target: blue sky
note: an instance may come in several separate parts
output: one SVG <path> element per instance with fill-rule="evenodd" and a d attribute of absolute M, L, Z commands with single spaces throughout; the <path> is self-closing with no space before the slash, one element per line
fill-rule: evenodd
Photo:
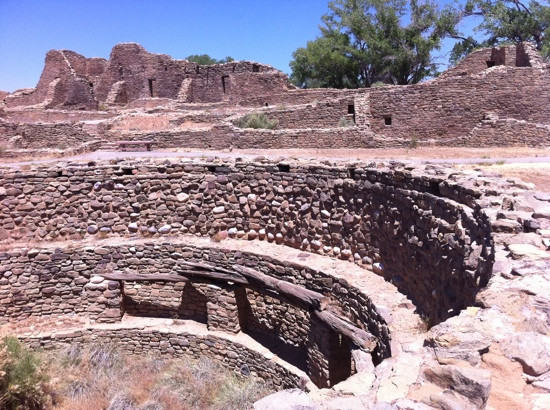
<path fill-rule="evenodd" d="M 151 52 L 168 54 L 177 59 L 182 59 L 191 54 L 208 54 L 217 59 L 230 56 L 238 60 L 251 60 L 272 65 L 286 73 L 290 72 L 288 64 L 292 57 L 292 52 L 320 34 L 318 27 L 323 14 L 327 12 L 328 0 L 89 0 L 0 0 L 0 90 L 11 91 L 36 85 L 43 67 L 45 54 L 51 49 L 69 49 L 88 57 L 108 57 L 112 47 L 120 42 L 138 42 Z"/>

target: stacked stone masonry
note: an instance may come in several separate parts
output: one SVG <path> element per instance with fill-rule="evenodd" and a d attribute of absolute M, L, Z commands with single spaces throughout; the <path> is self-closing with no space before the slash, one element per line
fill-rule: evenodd
<path fill-rule="evenodd" d="M 60 169 L 43 168 L 36 171 L 4 170 L 0 177 L 0 238 L 6 242 L 13 240 L 68 240 L 94 236 L 120 235 L 151 236 L 171 234 L 189 234 L 207 236 L 226 230 L 232 235 L 246 235 L 253 240 L 261 234 L 270 240 L 315 252 L 328 253 L 340 258 L 361 263 L 381 263 L 384 267 L 384 276 L 398 284 L 399 288 L 411 297 L 422 313 L 436 323 L 457 312 L 472 302 L 478 289 L 488 282 L 493 255 L 489 221 L 479 210 L 475 200 L 481 196 L 480 188 L 463 188 L 442 176 L 432 175 L 418 178 L 410 171 L 356 167 L 296 166 L 284 163 L 263 165 L 236 162 L 223 164 L 171 163 L 164 165 L 142 164 L 117 166 L 101 165 L 77 166 Z"/>
<path fill-rule="evenodd" d="M 411 354 L 399 347 L 404 338 L 417 347 L 428 346 L 442 361 L 462 359 L 464 345 L 445 346 L 445 330 L 456 321 L 474 320 L 479 308 L 470 308 L 474 304 L 485 306 L 480 315 L 490 315 L 494 289 L 486 286 L 496 268 L 497 282 L 510 275 L 529 278 L 519 252 L 531 252 L 544 259 L 546 253 L 534 247 L 507 247 L 517 260 L 511 274 L 504 268 L 502 240 L 537 242 L 533 236 L 550 226 L 548 212 L 536 210 L 536 203 L 549 200 L 541 195 L 525 199 L 525 186 L 519 182 L 495 180 L 476 173 L 469 176 L 435 166 L 416 168 L 401 164 L 231 162 L 188 160 L 176 162 L 93 163 L 23 169 L 3 168 L 0 178 L 0 219 L 4 249 L 0 254 L 0 304 L 3 310 L 2 321 L 18 323 L 26 319 L 76 315 L 91 320 L 93 325 L 73 331 L 22 337 L 33 346 L 52 347 L 74 343 L 118 341 L 126 350 L 137 354 L 151 350 L 169 354 L 210 355 L 236 371 L 248 371 L 273 381 L 280 387 L 304 386 L 305 375 L 319 387 L 329 387 L 356 376 L 365 377 L 356 352 L 345 337 L 324 325 L 314 313 L 279 295 L 226 282 L 168 284 L 103 279 L 103 273 L 166 275 L 185 270 L 183 262 L 196 261 L 231 270 L 235 266 L 246 266 L 273 277 L 328 296 L 331 311 L 375 336 L 378 345 L 371 355 L 379 378 L 387 366 L 394 367 Z M 356 272 L 345 277 L 317 268 L 311 257 L 313 252 L 341 260 L 336 263 L 355 263 L 377 273 L 407 295 L 433 327 L 434 334 L 418 345 L 413 332 L 404 336 L 395 326 L 400 317 L 387 314 L 407 306 L 402 300 L 389 305 L 377 292 L 373 276 L 358 287 L 355 282 Z M 123 324 L 125 315 L 205 322 L 209 330 L 228 336 L 196 335 L 173 329 L 140 330 Z M 230 338 L 243 333 L 266 345 L 274 344 L 303 359 L 293 362 L 294 370 L 276 363 Z M 259 253 L 251 249 L 262 240 L 267 248 L 296 248 L 294 257 L 304 262 L 290 262 L 276 252 Z M 413 366 L 409 370 L 437 384 L 434 372 L 450 372 L 452 365 L 432 364 L 427 369 Z M 483 408 L 490 388 L 473 398 L 466 390 L 457 392 Z M 467 354 L 469 365 L 478 363 L 485 347 Z M 538 376 L 545 370 L 527 368 L 527 374 Z M 221 231 L 231 239 L 212 242 Z M 477 377 L 488 377 L 482 369 Z M 488 317 L 483 323 L 497 323 Z M 408 318 L 409 326 L 419 326 Z"/>

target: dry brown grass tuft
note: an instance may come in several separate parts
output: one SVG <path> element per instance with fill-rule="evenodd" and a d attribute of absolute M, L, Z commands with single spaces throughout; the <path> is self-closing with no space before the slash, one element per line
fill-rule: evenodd
<path fill-rule="evenodd" d="M 49 365 L 51 380 L 51 386 L 58 394 L 58 403 L 55 407 L 63 410 L 76 409 L 89 410 L 101 408 L 112 410 L 134 409 L 149 410 L 217 409 L 234 409 L 251 408 L 253 402 L 273 391 L 266 384 L 251 377 L 244 379 L 225 369 L 211 360 L 203 358 L 197 361 L 184 358 L 172 358 L 142 355 L 138 356 L 126 354 L 113 345 L 97 345 L 84 348 L 73 346 L 62 351 L 50 352 L 44 355 Z"/>

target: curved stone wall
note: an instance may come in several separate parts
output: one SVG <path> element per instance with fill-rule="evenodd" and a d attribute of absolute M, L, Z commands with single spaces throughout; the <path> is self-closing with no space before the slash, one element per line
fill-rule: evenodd
<path fill-rule="evenodd" d="M 206 321 L 207 303 L 217 297 L 209 295 L 208 285 L 199 283 L 174 284 L 124 282 L 124 297 L 119 282 L 104 281 L 99 277 L 102 273 L 118 271 L 158 275 L 182 271 L 186 261 L 204 261 L 229 269 L 236 264 L 251 266 L 272 276 L 333 297 L 330 303 L 353 323 L 366 329 L 378 338 L 379 343 L 373 358 L 378 362 L 391 355 L 389 330 L 385 320 L 377 311 L 375 305 L 367 295 L 347 282 L 320 270 L 259 254 L 226 248 L 222 245 L 215 247 L 206 241 L 196 245 L 192 239 L 172 238 L 162 242 L 149 240 L 111 243 L 107 241 L 94 241 L 88 245 L 74 248 L 53 246 L 39 249 L 15 249 L 0 254 L 0 304 L 3 309 L 2 321 L 16 321 L 30 317 L 41 317 L 76 313 L 88 317 L 94 322 L 118 323 L 125 312 L 141 316 L 165 317 Z M 247 289 L 243 299 L 241 327 L 245 331 L 281 342 L 288 346 L 303 349 L 311 329 L 309 312 L 282 298 Z M 227 325 L 215 326 L 229 330 Z"/>
<path fill-rule="evenodd" d="M 438 174 L 437 169 L 409 170 L 395 163 L 391 168 L 364 167 L 356 165 L 311 165 L 280 163 L 154 163 L 143 162 L 134 164 L 72 166 L 26 170 L 3 169 L 0 175 L 0 237 L 3 242 L 29 240 L 81 239 L 90 236 L 150 236 L 181 234 L 209 236 L 227 229 L 230 236 L 267 240 L 348 260 L 372 267 L 408 295 L 431 323 L 437 323 L 473 303 L 476 292 L 487 283 L 491 270 L 493 250 L 488 219 L 475 201 L 483 195 L 483 187 L 458 185 L 447 173 Z"/>
<path fill-rule="evenodd" d="M 75 344 L 112 344 L 132 354 L 139 354 L 150 353 L 192 357 L 196 359 L 207 357 L 217 361 L 229 369 L 246 376 L 251 375 L 258 377 L 270 382 L 277 389 L 304 387 L 308 381 L 306 376 L 297 369 L 282 364 L 278 358 L 267 352 L 261 353 L 250 349 L 238 342 L 219 335 L 190 333 L 186 331 L 177 331 L 170 329 L 145 331 L 128 327 L 120 326 L 116 328 L 86 328 L 65 332 L 61 331 L 54 334 L 42 334 L 38 336 L 19 336 L 21 340 L 35 348 L 62 348 Z"/>

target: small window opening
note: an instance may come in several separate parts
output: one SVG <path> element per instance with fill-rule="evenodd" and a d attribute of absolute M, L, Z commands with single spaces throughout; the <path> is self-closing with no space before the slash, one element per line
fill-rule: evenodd
<path fill-rule="evenodd" d="M 148 84 L 150 97 L 153 97 L 154 95 L 154 89 L 155 79 L 148 79 Z"/>
<path fill-rule="evenodd" d="M 165 65 L 164 70 L 165 71 L 169 70 L 168 69 Z"/>
<path fill-rule="evenodd" d="M 279 172 L 290 172 L 290 165 L 288 164 L 277 164 Z"/>
<path fill-rule="evenodd" d="M 388 116 L 384 117 L 384 120 L 385 126 L 391 126 L 392 124 L 392 118 L 391 116 Z"/>
<path fill-rule="evenodd" d="M 265 102 L 264 105 L 266 107 L 270 106 L 269 105 L 268 102 Z"/>
<path fill-rule="evenodd" d="M 260 71 L 260 68 L 258 64 L 253 64 L 252 68 L 252 72 L 255 72 L 256 73 Z"/>
<path fill-rule="evenodd" d="M 350 179 L 355 179 L 355 172 L 356 172 L 355 168 L 349 168 L 348 170 L 348 174 Z"/>
<path fill-rule="evenodd" d="M 227 90 L 226 86 L 227 88 L 226 79 L 230 76 L 225 75 L 221 77 L 222 81 L 222 86 L 224 95 L 226 92 L 227 94 Z"/>
<path fill-rule="evenodd" d="M 487 61 L 486 62 L 487 68 L 490 68 L 495 66 L 495 61 L 489 60 Z"/>
<path fill-rule="evenodd" d="M 353 104 L 349 104 L 348 107 L 348 114 L 355 114 L 355 113 L 354 105 Z"/>
<path fill-rule="evenodd" d="M 133 169 L 131 168 L 123 168 L 123 175 L 133 175 Z"/>
<path fill-rule="evenodd" d="M 208 173 L 209 172 L 215 173 L 216 171 L 216 166 L 207 166 Z"/>

